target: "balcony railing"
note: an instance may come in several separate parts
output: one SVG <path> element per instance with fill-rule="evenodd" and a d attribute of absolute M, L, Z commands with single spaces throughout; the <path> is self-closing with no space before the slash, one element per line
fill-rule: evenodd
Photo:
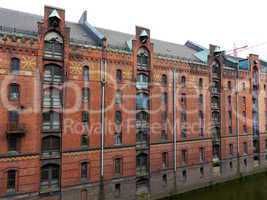
<path fill-rule="evenodd" d="M 51 59 L 62 60 L 63 58 L 63 46 L 62 44 L 54 43 L 46 43 L 45 46 L 44 54 L 45 58 Z"/>
<path fill-rule="evenodd" d="M 26 128 L 25 124 L 17 122 L 9 122 L 7 125 L 6 133 L 9 135 L 15 134 L 19 134 L 24 135 L 26 132 Z"/>
<path fill-rule="evenodd" d="M 136 144 L 136 148 L 139 149 L 147 149 L 148 148 L 148 144 L 149 144 L 148 140 L 145 140 L 141 141 L 137 141 Z"/>
<path fill-rule="evenodd" d="M 147 121 L 143 120 L 137 120 L 136 123 L 136 127 L 139 128 L 148 128 L 149 127 L 149 123 Z"/>
<path fill-rule="evenodd" d="M 219 104 L 217 103 L 212 103 L 211 105 L 212 109 L 219 109 Z"/>
<path fill-rule="evenodd" d="M 60 127 L 61 127 L 59 122 L 55 122 L 52 124 L 53 123 L 43 122 L 42 126 L 42 130 L 45 131 L 51 132 L 52 131 L 60 131 Z"/>
<path fill-rule="evenodd" d="M 40 192 L 43 193 L 51 192 L 55 192 L 59 190 L 59 181 L 57 180 L 53 180 L 48 183 L 47 181 L 42 181 L 40 187 Z"/>
<path fill-rule="evenodd" d="M 58 158 L 60 157 L 60 151 L 58 150 L 52 150 L 50 151 L 43 151 L 42 153 L 42 157 L 43 159 Z"/>
<path fill-rule="evenodd" d="M 60 108 L 62 107 L 61 100 L 59 98 L 57 99 L 44 98 L 43 101 L 43 107 L 46 108 Z"/>
<path fill-rule="evenodd" d="M 136 170 L 136 176 L 140 176 L 138 177 L 143 176 L 147 176 L 149 174 L 148 169 L 145 165 L 144 167 L 137 167 Z"/>
<path fill-rule="evenodd" d="M 219 94 L 220 92 L 219 88 L 213 87 L 211 89 L 211 93 L 214 94 Z"/>

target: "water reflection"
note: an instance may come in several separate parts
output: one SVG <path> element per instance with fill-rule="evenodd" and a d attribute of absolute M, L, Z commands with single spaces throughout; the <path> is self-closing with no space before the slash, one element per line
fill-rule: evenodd
<path fill-rule="evenodd" d="M 219 185 L 191 192 L 174 197 L 170 197 L 164 200 L 266 200 L 267 198 L 267 173 L 263 173 L 265 174 L 260 174 L 253 176 L 247 177 L 241 178 L 243 179 L 233 181 L 233 182 L 221 184 Z"/>

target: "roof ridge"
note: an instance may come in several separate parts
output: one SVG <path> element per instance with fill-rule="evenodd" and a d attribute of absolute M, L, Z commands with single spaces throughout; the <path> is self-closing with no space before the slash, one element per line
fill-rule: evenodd
<path fill-rule="evenodd" d="M 43 15 L 36 14 L 24 11 L 16 10 L 17 9 L 12 9 L 8 8 L 0 7 L 0 9 L 8 11 L 17 12 L 18 13 L 25 14 L 37 17 L 43 17 Z"/>

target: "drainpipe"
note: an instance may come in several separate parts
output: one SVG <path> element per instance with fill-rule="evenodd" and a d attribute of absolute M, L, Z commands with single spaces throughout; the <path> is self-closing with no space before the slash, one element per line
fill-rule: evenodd
<path fill-rule="evenodd" d="M 106 39 L 103 39 L 102 55 L 100 65 L 101 92 L 101 136 L 100 141 L 101 139 L 100 148 L 100 185 L 99 196 L 99 200 L 103 200 L 105 199 L 104 192 L 104 144 L 105 126 L 105 86 L 106 82 L 105 77 L 107 61 L 106 60 L 106 55 L 105 51 L 106 45 Z"/>
<path fill-rule="evenodd" d="M 237 175 L 240 176 L 240 154 L 239 150 L 240 152 L 239 141 L 239 118 L 238 120 L 239 112 L 239 105 L 238 101 L 239 91 L 238 93 L 239 88 L 238 87 L 239 83 L 238 78 L 239 80 L 239 64 L 238 62 L 236 73 L 237 71 L 236 76 L 236 131 L 237 147 Z"/>
<path fill-rule="evenodd" d="M 176 177 L 177 161 L 177 153 L 176 148 L 177 148 L 176 144 L 177 140 L 177 131 L 176 112 L 176 70 L 174 67 L 173 74 L 173 155 L 174 165 L 173 163 L 174 171 L 174 192 L 176 189 Z"/>

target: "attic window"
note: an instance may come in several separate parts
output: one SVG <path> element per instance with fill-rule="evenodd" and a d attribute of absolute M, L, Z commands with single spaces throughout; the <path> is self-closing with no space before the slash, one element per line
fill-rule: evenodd
<path fill-rule="evenodd" d="M 62 59 L 63 57 L 63 39 L 60 34 L 59 34 L 56 32 L 51 32 L 47 33 L 44 39 L 45 41 L 45 57 L 57 59 Z"/>
<path fill-rule="evenodd" d="M 150 60 L 149 58 L 149 54 L 148 50 L 144 48 L 140 48 L 138 51 L 137 56 L 137 60 L 138 66 L 145 68 L 147 68 L 149 65 Z"/>

